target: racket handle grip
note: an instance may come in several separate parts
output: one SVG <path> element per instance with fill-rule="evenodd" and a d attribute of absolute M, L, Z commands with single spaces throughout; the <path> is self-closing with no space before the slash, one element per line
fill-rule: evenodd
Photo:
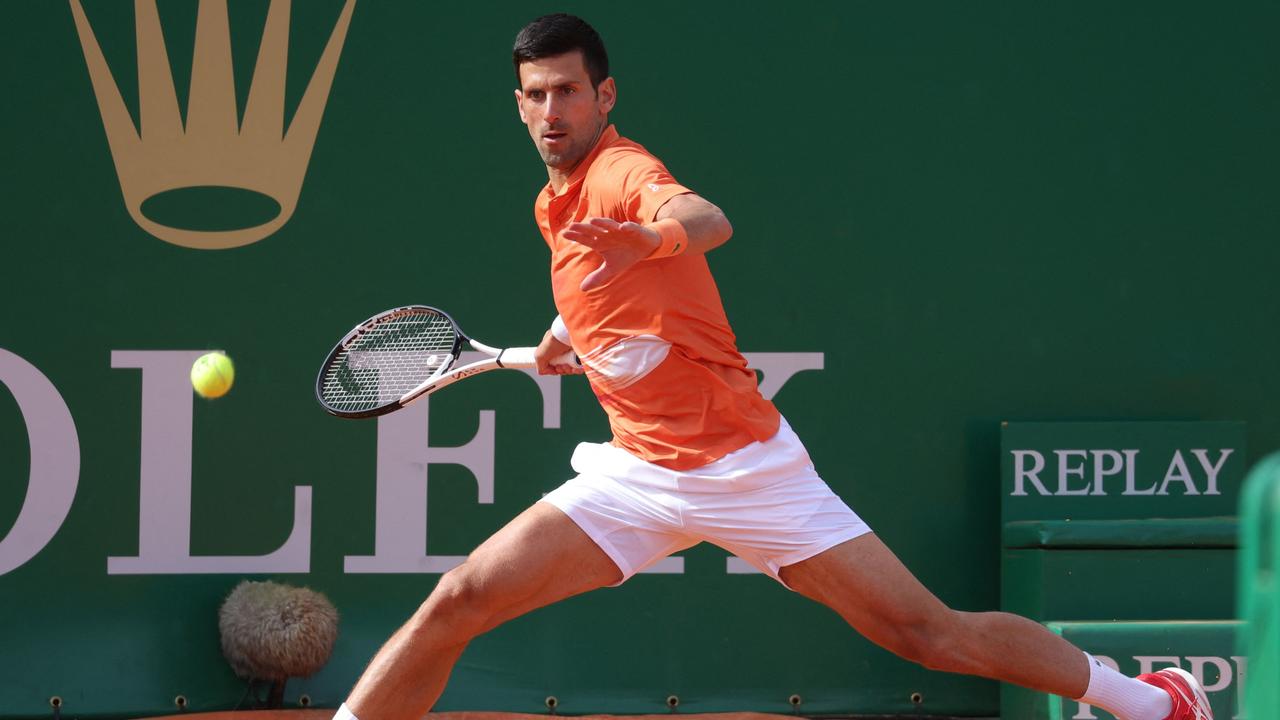
<path fill-rule="evenodd" d="M 536 348 L 532 347 L 506 348 L 501 354 L 499 359 L 503 367 L 512 368 L 536 368 L 536 363 L 534 356 Z M 553 364 L 564 364 L 581 367 L 580 361 L 574 352 L 570 351 L 552 360 Z"/>
<path fill-rule="evenodd" d="M 580 360 L 576 353 L 571 350 L 554 359 L 552 364 L 561 364 L 570 365 L 576 367 L 583 367 Z"/>

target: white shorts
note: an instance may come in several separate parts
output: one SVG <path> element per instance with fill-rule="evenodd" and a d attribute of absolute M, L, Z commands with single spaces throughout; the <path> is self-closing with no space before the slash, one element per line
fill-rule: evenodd
<path fill-rule="evenodd" d="M 564 512 L 617 564 L 623 580 L 673 553 L 706 541 L 722 547 L 780 582 L 779 569 L 814 556 L 834 546 L 869 532 L 870 528 L 819 478 L 800 439 L 783 419 L 776 435 L 765 442 L 754 442 L 710 464 L 687 471 L 674 471 L 644 461 L 610 444 L 581 443 L 576 449 L 570 465 L 580 474 L 543 498 Z"/>

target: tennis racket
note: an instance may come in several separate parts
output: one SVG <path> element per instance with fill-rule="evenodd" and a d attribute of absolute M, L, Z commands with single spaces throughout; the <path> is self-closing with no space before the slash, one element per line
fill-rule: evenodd
<path fill-rule="evenodd" d="M 536 367 L 533 347 L 497 348 L 483 344 L 465 335 L 449 315 L 435 308 L 424 306 L 406 306 L 385 311 L 359 324 L 337 343 L 322 365 L 316 380 L 316 396 L 323 409 L 333 415 L 346 418 L 366 418 L 387 414 L 467 377 L 499 368 L 523 369 Z M 490 357 L 459 366 L 464 343 Z M 571 351 L 553 362 L 581 366 L 575 355 Z"/>

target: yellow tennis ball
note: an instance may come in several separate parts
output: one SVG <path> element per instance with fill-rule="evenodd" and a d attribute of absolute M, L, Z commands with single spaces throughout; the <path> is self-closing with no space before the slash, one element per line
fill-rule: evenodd
<path fill-rule="evenodd" d="M 196 393 L 205 398 L 211 399 L 220 397 L 228 392 L 234 382 L 234 366 L 229 357 L 221 352 L 211 352 L 199 357 L 193 364 L 190 375 L 192 385 Z"/>

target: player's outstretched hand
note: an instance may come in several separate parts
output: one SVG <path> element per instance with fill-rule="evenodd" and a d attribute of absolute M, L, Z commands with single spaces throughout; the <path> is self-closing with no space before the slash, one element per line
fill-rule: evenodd
<path fill-rule="evenodd" d="M 590 218 L 585 221 L 571 224 L 562 233 L 562 238 L 588 246 L 602 257 L 603 264 L 584 279 L 580 288 L 585 291 L 601 286 L 626 269 L 648 257 L 661 243 L 661 238 L 656 231 L 634 222 L 620 223 L 610 218 Z"/>
<path fill-rule="evenodd" d="M 581 366 L 572 364 L 554 363 L 553 360 L 562 357 L 573 348 L 557 340 L 552 332 L 548 330 L 534 352 L 534 359 L 537 365 L 538 373 L 542 375 L 557 375 L 580 374 L 584 372 Z"/>

